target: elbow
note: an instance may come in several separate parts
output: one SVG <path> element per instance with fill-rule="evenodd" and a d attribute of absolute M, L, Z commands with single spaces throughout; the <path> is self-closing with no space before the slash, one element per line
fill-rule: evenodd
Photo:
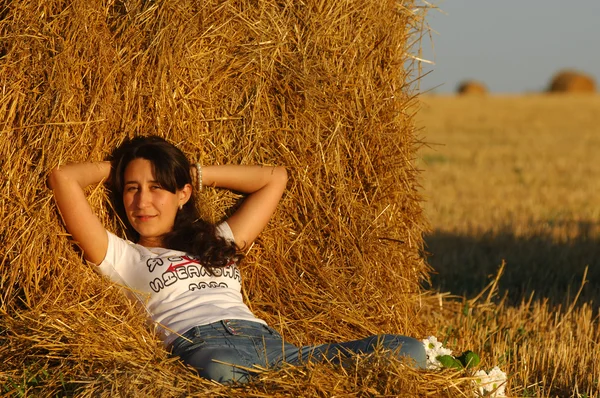
<path fill-rule="evenodd" d="M 47 183 L 47 187 L 52 190 L 56 187 L 57 181 L 60 177 L 61 170 L 60 170 L 59 166 L 57 166 L 50 171 L 48 175 L 46 183 Z"/>
<path fill-rule="evenodd" d="M 287 185 L 288 177 L 288 173 L 285 167 L 281 166 L 277 166 L 275 170 L 276 170 L 277 177 L 276 177 L 278 182 L 285 187 Z"/>
<path fill-rule="evenodd" d="M 54 190 L 58 187 L 59 184 L 67 179 L 67 177 L 65 174 L 64 170 L 59 167 L 61 166 L 57 166 L 52 169 L 49 173 L 47 179 L 47 185 L 49 189 Z"/>
<path fill-rule="evenodd" d="M 279 172 L 281 175 L 280 179 L 281 178 L 285 183 L 287 183 L 288 177 L 288 173 L 286 168 L 282 166 L 278 166 Z"/>

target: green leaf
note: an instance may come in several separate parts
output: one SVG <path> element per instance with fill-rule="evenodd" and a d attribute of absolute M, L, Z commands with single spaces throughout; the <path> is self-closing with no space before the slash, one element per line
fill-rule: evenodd
<path fill-rule="evenodd" d="M 437 356 L 436 359 L 441 363 L 443 367 L 447 368 L 458 369 L 463 369 L 463 366 L 461 362 L 452 356 L 450 355 L 440 355 L 442 356 Z"/>
<path fill-rule="evenodd" d="M 468 302 L 465 302 L 464 307 L 463 305 L 462 313 L 464 316 L 468 316 L 469 314 L 469 309 L 470 311 L 469 304 Z"/>
<path fill-rule="evenodd" d="M 456 359 L 461 363 L 463 367 L 467 368 L 472 368 L 477 366 L 480 362 L 480 357 L 475 353 L 469 350 L 464 352 Z"/>

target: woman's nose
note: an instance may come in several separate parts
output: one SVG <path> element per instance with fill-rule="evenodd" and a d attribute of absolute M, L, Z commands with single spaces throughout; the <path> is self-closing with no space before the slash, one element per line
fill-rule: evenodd
<path fill-rule="evenodd" d="M 151 201 L 150 193 L 149 191 L 144 189 L 140 189 L 137 194 L 137 198 L 136 203 L 138 208 L 144 208 L 148 207 Z"/>

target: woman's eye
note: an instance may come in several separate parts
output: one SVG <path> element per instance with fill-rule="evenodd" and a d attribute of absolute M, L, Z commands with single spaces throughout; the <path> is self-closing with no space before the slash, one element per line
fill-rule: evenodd
<path fill-rule="evenodd" d="M 152 190 L 161 189 L 161 186 L 157 185 L 155 185 L 151 186 L 151 188 Z"/>
<path fill-rule="evenodd" d="M 133 186 L 131 186 L 127 188 L 126 191 L 129 192 L 135 192 L 137 189 L 137 187 Z"/>

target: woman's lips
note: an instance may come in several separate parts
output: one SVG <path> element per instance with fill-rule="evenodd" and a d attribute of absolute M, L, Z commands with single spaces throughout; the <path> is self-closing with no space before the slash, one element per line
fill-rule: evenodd
<path fill-rule="evenodd" d="M 146 215 L 138 215 L 134 217 L 141 222 L 145 222 L 150 220 L 156 216 Z"/>

